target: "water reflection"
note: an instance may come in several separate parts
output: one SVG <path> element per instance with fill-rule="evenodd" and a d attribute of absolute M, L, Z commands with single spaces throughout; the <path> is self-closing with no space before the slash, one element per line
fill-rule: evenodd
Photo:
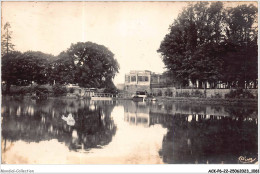
<path fill-rule="evenodd" d="M 192 115 L 192 119 L 188 121 L 189 115 L 175 115 L 175 118 L 167 120 L 173 124 L 165 124 L 168 130 L 167 134 L 164 137 L 161 154 L 165 163 L 175 163 L 179 164 L 186 163 L 208 163 L 212 164 L 227 163 L 238 163 L 238 157 L 243 156 L 257 158 L 257 119 L 255 118 L 248 120 L 243 120 L 243 118 L 235 119 L 231 117 L 210 116 L 208 119 L 205 115 Z"/>
<path fill-rule="evenodd" d="M 51 99 L 40 102 L 27 99 L 20 101 L 3 98 L 1 111 L 2 115 L 2 146 L 4 155 L 3 160 L 7 161 L 7 155 L 11 153 L 7 143 L 15 145 L 12 148 L 25 156 L 29 155 L 20 151 L 18 146 L 23 147 L 23 149 L 36 147 L 39 149 L 37 145 L 41 144 L 59 147 L 54 150 L 49 149 L 45 151 L 59 155 L 59 163 L 103 163 L 143 164 L 166 163 L 177 164 L 200 163 L 204 164 L 235 163 L 239 163 L 238 158 L 244 156 L 257 159 L 258 154 L 257 133 L 258 120 L 257 113 L 257 108 L 230 107 L 176 103 L 166 103 L 158 102 L 154 103 L 144 102 L 120 101 L 97 101 L 66 99 Z M 54 163 L 49 159 L 32 157 L 24 163 Z M 68 157 L 60 154 L 63 154 L 61 150 L 68 155 L 73 157 L 68 162 Z M 23 144 L 24 141 L 31 144 Z M 83 157 L 81 152 L 85 152 Z M 62 145 L 67 147 L 68 151 Z"/>
<path fill-rule="evenodd" d="M 13 141 L 22 140 L 28 142 L 36 142 L 53 139 L 57 139 L 58 141 L 63 142 L 72 150 L 82 149 L 87 150 L 90 148 L 99 147 L 108 144 L 111 140 L 116 131 L 116 126 L 110 116 L 115 104 L 105 105 L 105 108 L 101 105 L 97 103 L 90 103 L 90 101 L 82 100 L 50 100 L 36 103 L 36 102 L 29 99 L 24 100 L 23 102 L 19 102 L 11 100 L 7 100 L 3 99 L 2 116 L 3 116 L 2 133 L 3 138 Z M 64 115 L 72 117 L 75 121 L 73 124 L 67 122 L 62 119 Z M 94 109 L 90 107 L 94 104 Z"/>
<path fill-rule="evenodd" d="M 129 124 L 137 125 L 141 125 L 147 127 L 151 126 L 150 125 L 150 122 L 149 107 L 147 107 L 146 103 L 142 102 L 129 102 L 123 107 L 125 108 L 124 117 L 125 121 L 131 123 Z"/>
<path fill-rule="evenodd" d="M 191 105 L 180 103 L 159 103 L 155 104 L 151 103 L 127 103 L 122 103 L 125 108 L 125 119 L 129 124 L 140 125 L 147 127 L 158 124 L 162 125 L 167 131 L 163 138 L 162 147 L 159 153 L 162 158 L 164 163 L 179 164 L 197 163 L 202 164 L 239 163 L 238 158 L 241 156 L 255 158 L 257 162 L 258 151 L 257 144 L 258 131 L 257 133 L 258 121 L 257 112 L 256 108 L 243 108 L 203 105 Z"/>

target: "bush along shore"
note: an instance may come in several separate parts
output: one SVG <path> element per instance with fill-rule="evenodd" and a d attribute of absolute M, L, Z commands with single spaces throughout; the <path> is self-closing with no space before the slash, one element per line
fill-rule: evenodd
<path fill-rule="evenodd" d="M 55 84 L 57 85 L 40 85 L 22 86 L 11 86 L 9 94 L 8 92 L 7 94 L 3 88 L 2 90 L 2 94 L 8 96 L 15 98 L 30 97 L 33 99 L 46 99 L 50 97 L 68 97 L 72 98 L 70 94 L 74 93 L 74 92 L 73 88 L 68 89 L 63 85 Z M 77 98 L 76 94 L 73 96 Z"/>

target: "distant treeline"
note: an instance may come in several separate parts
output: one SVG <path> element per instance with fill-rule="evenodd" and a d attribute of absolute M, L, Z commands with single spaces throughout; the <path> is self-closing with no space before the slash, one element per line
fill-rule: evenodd
<path fill-rule="evenodd" d="M 229 87 L 245 87 L 249 85 L 256 87 L 257 83 L 257 70 L 258 62 L 257 39 L 258 27 L 257 18 L 258 10 L 256 6 L 252 5 L 239 5 L 236 7 L 225 8 L 222 2 L 199 2 L 195 4 L 192 3 L 180 13 L 178 17 L 169 28 L 169 32 L 161 43 L 158 52 L 162 55 L 162 59 L 167 69 L 168 76 L 172 78 L 172 82 L 176 83 L 183 86 L 188 86 L 190 81 L 194 84 L 199 83 L 199 88 L 203 88 L 202 84 L 206 85 L 208 81 L 213 89 L 219 82 L 224 83 Z"/>

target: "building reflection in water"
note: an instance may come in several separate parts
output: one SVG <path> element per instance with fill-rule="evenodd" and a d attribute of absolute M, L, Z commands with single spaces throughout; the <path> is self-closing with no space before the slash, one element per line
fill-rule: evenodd
<path fill-rule="evenodd" d="M 258 132 L 257 133 L 258 121 L 257 112 L 256 108 L 243 108 L 216 106 L 190 105 L 177 103 L 159 103 L 155 104 L 149 103 L 137 103 L 133 102 L 123 103 L 125 110 L 124 117 L 126 122 L 132 125 L 140 125 L 147 127 L 157 124 L 160 124 L 168 130 L 163 139 L 162 148 L 159 153 L 165 163 L 178 164 L 189 164 L 199 163 L 204 164 L 209 163 L 213 164 L 228 163 L 239 163 L 238 158 L 241 156 L 256 159 L 257 162 L 258 150 L 258 146 L 257 142 Z"/>
<path fill-rule="evenodd" d="M 29 99 L 18 101 L 11 99 L 3 98 L 1 111 L 2 115 L 2 130 L 3 152 L 6 148 L 6 141 L 14 142 L 20 140 L 27 142 L 38 142 L 47 140 L 56 139 L 60 142 L 65 144 L 71 151 L 81 151 L 86 152 L 92 149 L 105 148 L 105 145 L 111 144 L 113 136 L 118 132 L 117 128 L 120 127 L 124 131 L 141 132 L 147 132 L 144 136 L 131 135 L 126 132 L 118 134 L 115 144 L 124 144 L 125 147 L 120 147 L 121 152 L 127 146 L 128 149 L 142 149 L 140 146 L 133 143 L 137 142 L 149 141 L 145 147 L 149 147 L 150 142 L 155 143 L 154 147 L 164 163 L 179 164 L 189 164 L 200 163 L 204 164 L 235 163 L 239 163 L 238 158 L 242 156 L 250 158 L 257 158 L 258 154 L 258 147 L 257 140 L 258 134 L 257 130 L 258 124 L 257 108 L 231 107 L 177 103 L 166 103 L 158 102 L 154 103 L 144 102 L 120 101 L 97 101 L 66 99 L 51 99 L 40 102 L 33 101 Z M 111 113 L 115 106 L 124 106 L 124 115 L 117 115 L 114 117 L 118 120 L 122 119 L 123 122 L 112 120 Z M 70 113 L 75 121 L 73 126 L 61 118 L 63 114 L 66 118 Z M 139 137 L 144 139 L 145 136 L 151 136 L 146 140 L 135 140 Z M 126 140 L 128 138 L 127 143 L 118 143 Z M 162 134 L 152 135 L 159 131 Z M 118 149 L 118 147 L 109 147 L 113 149 Z M 157 150 L 157 141 L 160 144 Z M 125 137 L 125 134 L 129 135 L 131 137 Z M 139 155 L 147 155 L 140 152 Z"/>
<path fill-rule="evenodd" d="M 149 108 L 150 107 L 147 107 L 145 102 L 127 102 L 129 103 L 125 106 L 124 119 L 125 121 L 130 123 L 132 125 L 140 125 L 145 127 L 149 127 L 150 123 Z"/>

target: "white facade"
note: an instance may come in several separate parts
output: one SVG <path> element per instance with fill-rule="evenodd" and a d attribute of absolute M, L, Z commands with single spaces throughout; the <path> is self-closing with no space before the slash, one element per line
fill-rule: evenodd
<path fill-rule="evenodd" d="M 151 71 L 150 71 L 144 70 L 146 71 L 130 71 L 130 73 L 125 75 L 125 85 L 142 85 L 149 86 L 151 81 Z"/>

